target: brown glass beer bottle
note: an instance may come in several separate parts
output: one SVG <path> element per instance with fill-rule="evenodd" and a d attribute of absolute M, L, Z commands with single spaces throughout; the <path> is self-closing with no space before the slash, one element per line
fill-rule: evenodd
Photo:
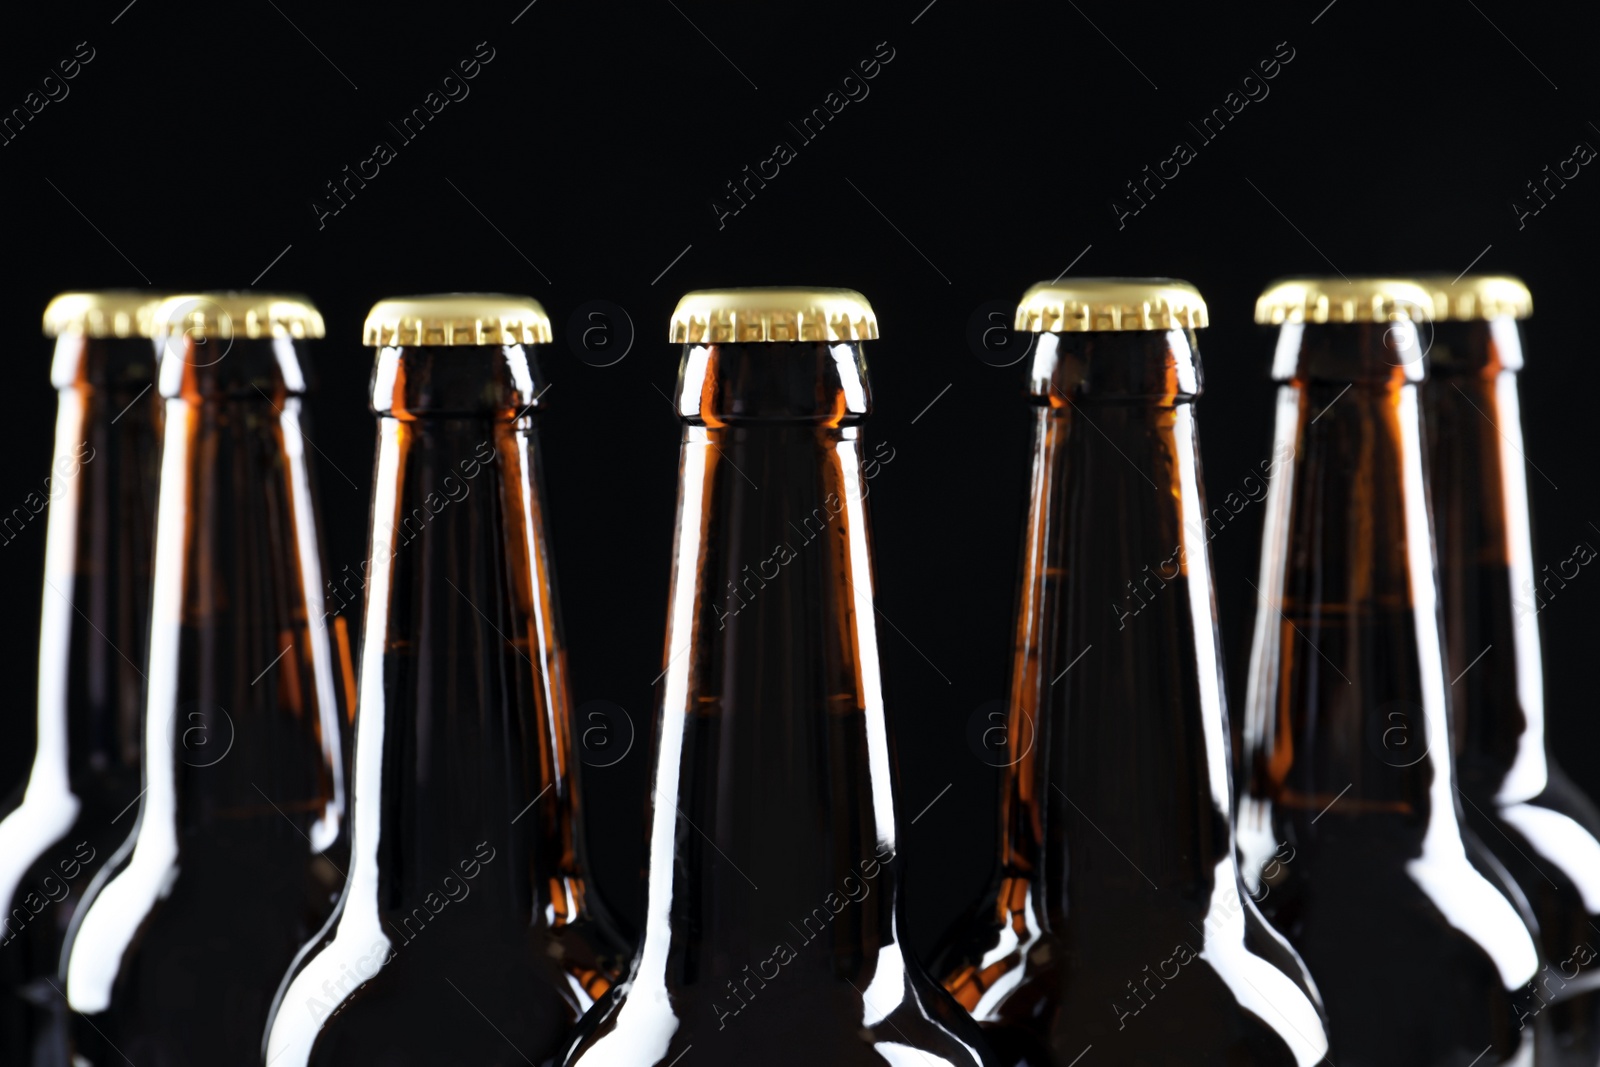
<path fill-rule="evenodd" d="M 869 453 L 860 425 L 870 406 L 861 342 L 877 336 L 875 315 L 862 295 L 847 290 L 774 288 L 707 291 L 685 295 L 673 315 L 671 340 L 684 344 L 675 404 L 684 422 L 676 535 L 660 706 L 655 726 L 645 925 L 638 955 L 627 978 L 586 1016 L 566 1063 L 583 1067 L 698 1065 L 971 1065 L 988 1062 L 979 1030 L 905 949 L 891 753 L 881 686 L 863 472 Z"/>
<path fill-rule="evenodd" d="M 1518 997 L 1540 967 L 1534 940 L 1512 900 L 1521 898 L 1461 824 L 1451 760 L 1449 677 L 1445 670 L 1418 398 L 1425 367 L 1417 326 L 1431 318 L 1431 295 L 1414 283 L 1380 278 L 1287 280 L 1268 289 L 1256 303 L 1257 322 L 1280 326 L 1272 372 L 1279 383 L 1274 452 L 1286 457 L 1269 485 L 1244 727 L 1246 782 L 1241 791 L 1238 832 L 1246 877 L 1267 915 L 1303 956 L 1325 1001 L 1334 1062 L 1341 1067 L 1532 1064 L 1538 1027 L 1524 1021 Z"/>
<path fill-rule="evenodd" d="M 580 1017 L 618 976 L 626 957 L 584 875 L 563 646 L 546 527 L 537 421 L 543 385 L 534 353 L 552 337 L 540 304 L 520 295 L 452 294 L 380 301 L 365 320 L 365 343 L 378 348 L 371 401 L 379 419 L 369 558 L 359 569 L 365 600 L 355 752 L 352 852 L 349 883 L 336 914 L 284 980 L 266 1042 L 266 1060 L 277 1067 L 392 1063 L 549 1064 Z"/>
<path fill-rule="evenodd" d="M 139 731 L 159 448 L 152 313 L 162 297 L 145 291 L 63 293 L 44 312 L 44 331 L 56 341 L 51 377 L 59 396 L 53 463 L 43 489 L 3 519 L 0 537 L 9 543 L 44 511 L 46 550 L 40 633 L 36 748 L 31 774 L 0 820 L 0 1062 L 38 1067 L 67 1064 L 67 1014 L 57 971 L 67 927 L 95 873 L 107 862 L 134 822 L 129 808 L 139 795 Z"/>
<path fill-rule="evenodd" d="M 1585 528 L 1564 559 L 1535 570 L 1517 379 L 1524 357 L 1518 321 L 1532 312 L 1531 296 L 1518 279 L 1498 276 L 1416 279 L 1434 296 L 1434 317 L 1429 380 L 1422 392 L 1441 578 L 1447 660 L 1456 673 L 1451 689 L 1457 770 L 1467 824 L 1513 876 L 1536 915 L 1545 966 L 1522 998 L 1523 1012 L 1546 1016 L 1554 1043 L 1540 1061 L 1567 1067 L 1591 1067 L 1600 1061 L 1600 834 L 1600 814 L 1551 758 L 1546 748 L 1542 658 L 1538 614 L 1595 553 L 1593 533 Z"/>
<path fill-rule="evenodd" d="M 302 421 L 303 341 L 323 335 L 321 315 L 305 300 L 250 292 L 171 297 L 155 311 L 158 390 L 165 407 L 145 686 L 143 784 L 133 835 L 95 878 L 64 947 L 65 994 L 73 1011 L 74 1064 L 211 1065 L 256 1063 L 272 994 L 295 953 L 331 912 L 347 859 L 340 721 L 353 686 L 342 626 L 324 626 L 322 566 Z"/>
<path fill-rule="evenodd" d="M 1023 541 L 1000 803 L 1000 856 L 994 881 L 974 912 L 951 934 L 936 971 L 1012 1065 L 1165 1064 L 1311 1065 L 1322 1062 L 1328 1046 L 1315 993 L 1299 960 L 1243 894 L 1233 841 L 1227 719 L 1208 545 L 1212 522 L 1203 491 L 1194 414 L 1203 380 L 1195 330 L 1207 326 L 1207 306 L 1192 285 L 1167 279 L 1068 279 L 1032 287 L 1017 310 L 1016 329 L 1036 333 L 1029 384 L 1034 411 L 1031 499 Z"/>

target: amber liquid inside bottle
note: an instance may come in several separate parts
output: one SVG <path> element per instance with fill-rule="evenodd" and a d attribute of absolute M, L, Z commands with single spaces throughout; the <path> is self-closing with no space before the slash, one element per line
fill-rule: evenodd
<path fill-rule="evenodd" d="M 1533 474 L 1524 455 L 1516 377 L 1523 364 L 1521 339 L 1515 320 L 1437 323 L 1430 353 L 1431 378 L 1423 393 L 1444 610 L 1447 660 L 1459 674 L 1452 689 L 1458 774 L 1467 823 L 1514 877 L 1537 918 L 1545 966 L 1521 999 L 1521 1011 L 1547 1018 L 1554 1043 L 1540 1061 L 1576 1067 L 1600 1063 L 1600 897 L 1600 814 L 1548 755 L 1545 744 L 1543 674 L 1538 615 L 1594 555 L 1599 539 L 1585 527 L 1554 563 L 1534 569 L 1527 482 Z"/>
<path fill-rule="evenodd" d="M 356 738 L 352 876 L 335 918 L 286 979 L 267 1042 L 266 1058 L 280 1067 L 366 1063 L 548 1064 L 567 1040 L 579 1016 L 609 987 L 625 962 L 606 914 L 586 887 L 573 771 L 565 662 L 547 540 L 536 427 L 537 366 L 522 346 L 382 348 L 374 377 L 374 406 L 380 416 L 370 557 L 360 568 L 366 603 Z"/>
<path fill-rule="evenodd" d="M 38 690 L 39 740 L 32 772 L 0 823 L 0 1063 L 43 1066 L 68 1063 L 66 1010 L 57 969 L 67 927 L 95 873 L 108 861 L 135 821 L 132 806 L 140 793 L 139 736 L 159 445 L 159 408 L 153 394 L 155 350 L 148 338 L 96 338 L 71 333 L 58 339 L 52 377 L 60 396 L 49 486 L 39 497 L 48 504 Z"/>
<path fill-rule="evenodd" d="M 977 910 L 952 933 L 936 972 L 1013 1064 L 1217 1064 L 1309 1064 L 1319 1063 L 1328 1047 L 1316 1000 L 1298 960 L 1245 896 L 1234 859 L 1226 718 L 1207 544 L 1213 522 L 1201 489 L 1194 412 L 1201 372 L 1191 332 L 1040 334 L 1030 386 L 1036 408 L 1029 517 L 1024 535 L 1001 799 L 1001 852 L 996 880 Z"/>
<path fill-rule="evenodd" d="M 1269 489 L 1245 725 L 1247 782 L 1240 804 L 1239 833 L 1248 881 L 1263 893 L 1261 907 L 1303 956 L 1324 998 L 1333 1044 L 1331 1058 L 1342 1067 L 1532 1063 L 1536 1026 L 1522 1019 L 1517 996 L 1539 967 L 1533 941 L 1511 900 L 1519 896 L 1461 826 L 1452 771 L 1448 700 L 1417 395 L 1423 358 L 1411 323 L 1389 324 L 1285 325 L 1279 337 L 1275 376 L 1281 381 L 1275 447 L 1288 456 Z M 1275 863 L 1268 858 L 1287 845 L 1293 860 Z"/>
<path fill-rule="evenodd" d="M 978 1030 L 904 948 L 890 747 L 881 691 L 863 469 L 870 460 L 858 426 L 868 403 L 860 349 L 857 344 L 756 343 L 687 346 L 677 395 L 684 426 L 677 530 L 660 710 L 655 727 L 645 931 L 632 973 L 585 1020 L 567 1064 L 642 1067 L 675 1063 L 795 1065 L 908 1063 L 947 1065 L 982 1063 Z"/>
<path fill-rule="evenodd" d="M 91 885 L 64 950 L 65 992 L 72 1008 L 76 1063 L 163 1065 L 254 1063 L 273 992 L 296 951 L 330 914 L 346 863 L 340 725 L 351 674 L 341 629 L 322 625 L 321 566 L 300 416 L 301 372 L 295 345 L 287 339 L 179 339 L 169 341 L 157 371 L 165 407 L 144 719 L 143 789 L 135 831 Z"/>

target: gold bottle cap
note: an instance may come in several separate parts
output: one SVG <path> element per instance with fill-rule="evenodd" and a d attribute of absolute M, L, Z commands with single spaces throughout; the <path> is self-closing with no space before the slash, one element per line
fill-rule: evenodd
<path fill-rule="evenodd" d="M 321 338 L 325 332 L 323 318 L 306 297 L 288 294 L 241 291 L 178 294 L 166 298 L 153 310 L 155 335 L 184 334 L 196 338 L 241 338 L 256 339 L 287 336 L 297 340 Z"/>
<path fill-rule="evenodd" d="M 879 337 L 875 313 L 865 297 L 854 290 L 831 288 L 765 287 L 694 291 L 682 296 L 672 316 L 669 339 L 671 343 L 704 344 L 765 342 L 858 341 Z"/>
<path fill-rule="evenodd" d="M 51 300 L 43 314 L 43 331 L 48 338 L 77 333 L 93 338 L 148 338 L 153 335 L 154 313 L 166 294 L 135 290 L 60 293 Z"/>
<path fill-rule="evenodd" d="M 1464 275 L 1454 279 L 1446 276 L 1422 276 L 1412 279 L 1429 291 L 1432 297 L 1433 317 L 1434 321 L 1483 321 L 1506 317 L 1522 319 L 1532 315 L 1531 293 L 1520 279 L 1504 275 Z"/>
<path fill-rule="evenodd" d="M 1017 308 L 1014 326 L 1016 330 L 1036 333 L 1140 331 L 1205 328 L 1209 323 L 1205 301 L 1191 284 L 1176 279 L 1090 278 L 1065 278 L 1054 282 L 1034 284 L 1024 295 Z"/>
<path fill-rule="evenodd" d="M 1414 281 L 1397 278 L 1363 277 L 1306 277 L 1281 280 L 1274 283 L 1257 298 L 1254 320 L 1259 324 L 1311 323 L 1316 324 L 1404 321 L 1422 322 L 1431 320 L 1433 313 L 1433 299 L 1428 290 Z"/>
<path fill-rule="evenodd" d="M 487 346 L 549 344 L 553 335 L 548 317 L 539 302 L 522 295 L 470 293 L 449 293 L 385 299 L 372 306 L 364 323 L 363 343 L 368 346 Z"/>

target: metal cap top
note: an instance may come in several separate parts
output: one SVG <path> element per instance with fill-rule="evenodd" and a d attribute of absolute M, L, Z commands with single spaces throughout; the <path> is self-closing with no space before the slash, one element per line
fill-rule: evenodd
<path fill-rule="evenodd" d="M 879 335 L 875 313 L 865 296 L 852 290 L 837 288 L 767 287 L 694 291 L 682 296 L 672 316 L 669 339 L 673 343 L 704 344 L 760 342 L 853 341 L 876 339 Z"/>
<path fill-rule="evenodd" d="M 1458 278 L 1425 275 L 1412 279 L 1432 294 L 1434 321 L 1481 321 L 1507 317 L 1520 320 L 1531 315 L 1533 310 L 1531 294 L 1524 283 L 1516 277 L 1505 275 L 1463 275 Z"/>
<path fill-rule="evenodd" d="M 294 294 L 233 291 L 227 292 L 188 293 L 169 296 L 154 309 L 153 333 L 157 336 L 179 333 L 198 338 L 226 338 L 239 337 L 254 339 L 288 336 L 297 340 L 323 337 L 325 330 L 322 316 L 308 299 Z"/>
<path fill-rule="evenodd" d="M 1040 333 L 1141 331 L 1205 328 L 1208 324 L 1207 305 L 1197 290 L 1186 281 L 1164 278 L 1065 278 L 1034 285 L 1025 293 L 1017 308 L 1014 326 L 1019 331 Z"/>
<path fill-rule="evenodd" d="M 50 338 L 75 333 L 94 338 L 148 338 L 153 335 L 154 311 L 167 294 L 136 290 L 108 290 L 88 292 L 68 292 L 59 294 L 50 301 L 43 314 L 43 333 Z"/>
<path fill-rule="evenodd" d="M 1254 320 L 1260 324 L 1310 323 L 1315 324 L 1403 321 L 1423 322 L 1432 319 L 1434 303 L 1429 291 L 1414 281 L 1398 278 L 1372 277 L 1303 277 L 1276 281 L 1257 298 Z"/>
<path fill-rule="evenodd" d="M 448 293 L 385 299 L 372 306 L 363 327 L 363 343 L 368 346 L 484 346 L 549 344 L 553 337 L 548 316 L 537 300 L 521 295 L 473 293 Z"/>

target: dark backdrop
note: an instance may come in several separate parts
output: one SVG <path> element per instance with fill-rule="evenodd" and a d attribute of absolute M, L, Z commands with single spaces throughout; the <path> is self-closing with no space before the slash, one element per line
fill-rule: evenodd
<path fill-rule="evenodd" d="M 0 144 L 7 396 L 0 504 L 7 512 L 47 475 L 54 405 L 37 315 L 56 290 L 93 287 L 276 288 L 308 292 L 326 315 L 310 421 L 331 571 L 363 559 L 373 435 L 360 323 L 378 297 L 449 289 L 532 293 L 551 313 L 559 340 L 548 349 L 547 487 L 577 702 L 613 701 L 647 731 L 662 648 L 679 428 L 668 406 L 679 352 L 665 341 L 668 312 L 685 289 L 745 283 L 853 286 L 875 303 L 883 338 L 868 347 L 877 408 L 868 430 L 895 450 L 872 487 L 887 698 L 898 741 L 914 942 L 924 949 L 978 889 L 990 858 L 995 773 L 967 748 L 972 712 L 1002 693 L 1028 449 L 1022 369 L 980 361 L 965 337 L 973 312 L 1062 272 L 1185 277 L 1209 298 L 1201 429 L 1207 483 L 1218 500 L 1270 453 L 1269 336 L 1250 321 L 1261 285 L 1280 273 L 1496 270 L 1521 274 L 1537 296 L 1523 390 L 1539 563 L 1600 540 L 1584 408 L 1593 378 L 1591 263 L 1600 181 L 1589 165 L 1519 219 L 1525 183 L 1600 141 L 1592 37 L 1567 4 L 1475 0 L 1399 3 L 1359 0 L 1159 6 L 1091 0 L 1029 5 L 961 0 L 756 5 L 695 0 L 509 0 L 416 8 L 261 0 L 227 4 L 114 0 L 11 11 L 0 44 L 0 112 L 55 97 Z M 1543 611 L 1553 746 L 1590 793 L 1600 793 L 1591 675 L 1600 581 L 1586 570 Z M 16 781 L 31 751 L 32 677 L 45 524 L 0 548 L 0 593 L 11 617 L 0 785 Z M 637 915 L 647 741 L 617 763 L 585 770 L 599 885 L 626 913 Z M 1247 646 L 1262 509 L 1254 506 L 1213 541 L 1226 649 L 1236 684 Z M 639 332 L 620 363 L 569 347 L 567 323 L 590 300 L 619 304 Z M 760 167 L 781 140 L 795 153 L 735 214 L 724 184 Z M 1136 214 L 1123 186 L 1149 167 L 1173 174 Z M 392 126 L 434 93 L 448 101 L 408 143 Z M 835 93 L 840 112 L 807 143 L 792 126 Z M 378 169 L 334 214 L 325 182 Z M 1230 104 L 1240 110 L 1208 140 L 1196 126 Z M 477 54 L 475 78 L 442 83 Z M 364 164 L 384 140 L 394 157 Z"/>

